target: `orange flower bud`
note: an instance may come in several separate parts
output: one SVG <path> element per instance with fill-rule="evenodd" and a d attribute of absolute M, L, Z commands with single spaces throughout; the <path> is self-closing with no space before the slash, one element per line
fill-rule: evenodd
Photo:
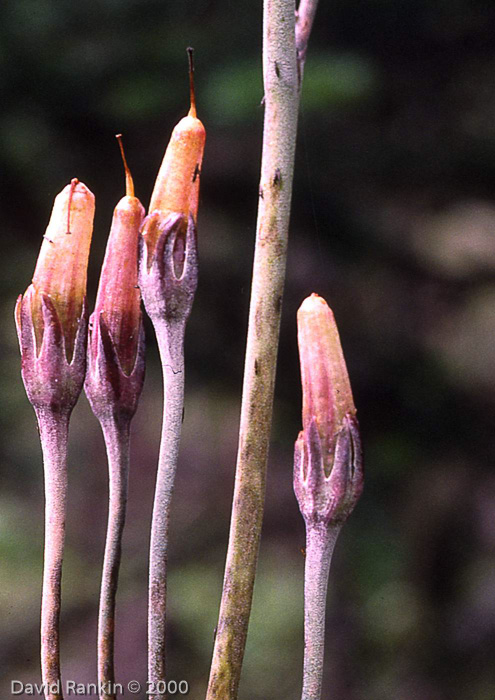
<path fill-rule="evenodd" d="M 197 215 L 199 192 L 199 184 L 206 134 L 203 124 L 197 117 L 196 110 L 193 76 L 192 58 L 190 52 L 190 109 L 188 115 L 179 121 L 173 131 L 160 168 L 150 202 L 149 211 L 150 215 L 157 210 L 166 215 L 170 213 L 182 213 L 186 224 L 190 213 L 196 222 Z M 149 249 L 149 260 L 159 234 L 152 228 L 143 234 Z"/>
<path fill-rule="evenodd" d="M 191 213 L 197 218 L 199 179 L 205 140 L 205 130 L 203 124 L 195 115 L 195 110 L 191 107 L 189 114 L 178 122 L 174 129 L 161 166 L 154 188 L 149 208 L 150 212 L 158 209 L 166 213 L 177 212 L 187 215 Z"/>
<path fill-rule="evenodd" d="M 331 472 L 337 434 L 341 431 L 346 413 L 355 416 L 356 410 L 354 405 L 350 383 L 337 328 L 333 314 L 324 299 L 315 293 L 304 300 L 297 313 L 298 331 L 298 340 L 300 359 L 303 396 L 303 430 L 307 431 L 313 419 L 315 421 L 321 443 L 321 451 L 326 473 Z"/>
<path fill-rule="evenodd" d="M 88 258 L 92 234 L 95 205 L 94 196 L 84 184 L 75 179 L 56 197 L 48 227 L 44 236 L 32 283 L 23 297 L 30 300 L 37 350 L 39 354 L 43 338 L 44 326 L 41 301 L 43 294 L 50 298 L 59 319 L 65 341 L 65 349 L 68 362 L 72 356 L 75 339 L 83 308 L 83 302 L 86 292 Z"/>

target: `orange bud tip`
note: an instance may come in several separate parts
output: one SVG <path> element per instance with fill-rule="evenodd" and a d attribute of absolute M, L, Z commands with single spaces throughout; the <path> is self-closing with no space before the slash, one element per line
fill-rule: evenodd
<path fill-rule="evenodd" d="M 188 47 L 187 50 L 189 65 L 189 72 L 190 94 L 190 105 L 189 116 L 195 118 L 197 117 L 196 106 L 195 94 L 194 77 L 194 50 L 192 47 Z"/>
<path fill-rule="evenodd" d="M 150 214 L 157 210 L 166 215 L 171 213 L 183 214 L 187 219 L 191 213 L 196 221 L 197 217 L 200 177 L 206 133 L 203 125 L 196 115 L 196 107 L 194 81 L 193 49 L 188 47 L 191 107 L 188 115 L 182 118 L 174 128 L 161 165 L 154 187 L 149 207 Z"/>
<path fill-rule="evenodd" d="M 124 167 L 126 180 L 126 195 L 134 198 L 134 185 L 132 176 L 126 160 L 124 149 L 122 141 L 122 134 L 117 134 L 116 137 L 118 141 L 119 146 Z"/>

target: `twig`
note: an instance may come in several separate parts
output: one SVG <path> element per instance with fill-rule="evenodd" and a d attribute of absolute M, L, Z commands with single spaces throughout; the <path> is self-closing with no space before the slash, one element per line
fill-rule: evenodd
<path fill-rule="evenodd" d="M 263 22 L 263 68 L 265 99 L 265 114 L 258 217 L 244 377 L 239 441 L 232 515 L 222 597 L 206 700 L 234 700 L 237 696 L 249 620 L 263 514 L 266 470 L 271 422 L 281 309 L 285 277 L 286 257 L 298 112 L 299 92 L 295 38 L 295 6 L 293 0 L 265 0 Z"/>

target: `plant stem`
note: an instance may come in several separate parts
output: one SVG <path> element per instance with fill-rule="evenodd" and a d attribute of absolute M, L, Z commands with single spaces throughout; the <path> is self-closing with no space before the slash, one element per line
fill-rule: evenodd
<path fill-rule="evenodd" d="M 265 114 L 258 218 L 242 401 L 239 443 L 231 524 L 221 604 L 206 700 L 236 698 L 246 640 L 260 539 L 265 493 L 265 480 L 271 422 L 281 309 L 284 284 L 298 110 L 298 81 L 296 61 L 294 0 L 265 0 L 263 23 L 263 68 L 265 95 Z"/>
<path fill-rule="evenodd" d="M 304 618 L 304 662 L 302 700 L 320 700 L 321 696 L 325 638 L 325 619 L 327 588 L 331 561 L 336 541 L 341 528 L 340 524 L 328 526 L 322 522 L 316 525 L 307 525 L 306 533 L 305 583 L 304 592 L 305 607 Z"/>
<path fill-rule="evenodd" d="M 43 579 L 41 613 L 41 660 L 42 680 L 45 685 L 45 700 L 63 700 L 60 667 L 60 653 L 59 626 L 61 602 L 61 583 L 64 546 L 67 491 L 67 452 L 69 417 L 70 411 L 58 411 L 46 409 L 37 409 L 36 414 L 38 419 L 44 466 L 45 502 L 45 537 Z"/>
<path fill-rule="evenodd" d="M 107 453 L 109 476 L 109 510 L 101 586 L 98 625 L 98 680 L 101 700 L 114 700 L 116 696 L 113 690 L 115 683 L 114 657 L 115 617 L 115 606 L 122 547 L 122 537 L 125 521 L 128 489 L 130 425 L 130 417 L 118 418 L 111 416 L 101 420 Z"/>
<path fill-rule="evenodd" d="M 162 700 L 166 695 L 158 690 L 165 679 L 166 583 L 169 521 L 171 501 L 173 490 L 178 456 L 183 414 L 184 390 L 184 341 L 185 323 L 163 320 L 159 321 L 154 323 L 163 371 L 164 398 L 163 417 L 159 460 L 152 519 L 149 572 L 148 639 L 148 677 L 152 700 Z"/>

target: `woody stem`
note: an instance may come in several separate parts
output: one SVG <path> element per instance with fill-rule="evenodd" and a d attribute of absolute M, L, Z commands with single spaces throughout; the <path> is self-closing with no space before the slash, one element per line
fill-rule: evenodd
<path fill-rule="evenodd" d="M 266 471 L 271 423 L 280 320 L 284 283 L 299 98 L 295 36 L 295 0 L 265 0 L 263 18 L 263 66 L 265 110 L 259 204 L 243 388 L 238 452 L 231 524 L 220 611 L 206 700 L 234 700 L 237 695 L 249 621 L 263 515 Z"/>
<path fill-rule="evenodd" d="M 102 429 L 107 452 L 109 476 L 109 509 L 100 596 L 98 624 L 98 681 L 101 700 L 114 700 L 116 696 L 113 689 L 115 684 L 114 662 L 115 606 L 122 547 L 122 538 L 125 521 L 128 489 L 130 424 L 130 419 L 111 416 L 101 420 Z"/>
<path fill-rule="evenodd" d="M 220 610 L 206 700 L 236 700 L 249 621 L 263 515 L 266 471 L 271 424 L 281 310 L 284 285 L 298 112 L 304 60 L 316 6 L 316 0 L 301 1 L 296 24 L 294 0 L 263 0 L 263 71 L 265 112 L 257 229 L 244 374 L 239 441 L 229 542 Z"/>
<path fill-rule="evenodd" d="M 37 409 L 36 414 L 38 419 L 44 466 L 45 506 L 45 535 L 41 617 L 41 668 L 46 700 L 63 700 L 63 696 L 61 683 L 59 626 L 61 602 L 61 586 L 65 531 L 67 491 L 67 452 L 69 417 L 70 411 L 43 409 Z"/>
<path fill-rule="evenodd" d="M 148 631 L 148 679 L 150 686 L 152 700 L 162 700 L 166 695 L 161 691 L 166 677 L 166 603 L 167 589 L 166 582 L 170 509 L 177 463 L 182 424 L 184 396 L 184 342 L 185 322 L 168 322 L 164 320 L 154 321 L 163 372 L 164 399 L 162 431 L 152 519 L 149 570 Z"/>

